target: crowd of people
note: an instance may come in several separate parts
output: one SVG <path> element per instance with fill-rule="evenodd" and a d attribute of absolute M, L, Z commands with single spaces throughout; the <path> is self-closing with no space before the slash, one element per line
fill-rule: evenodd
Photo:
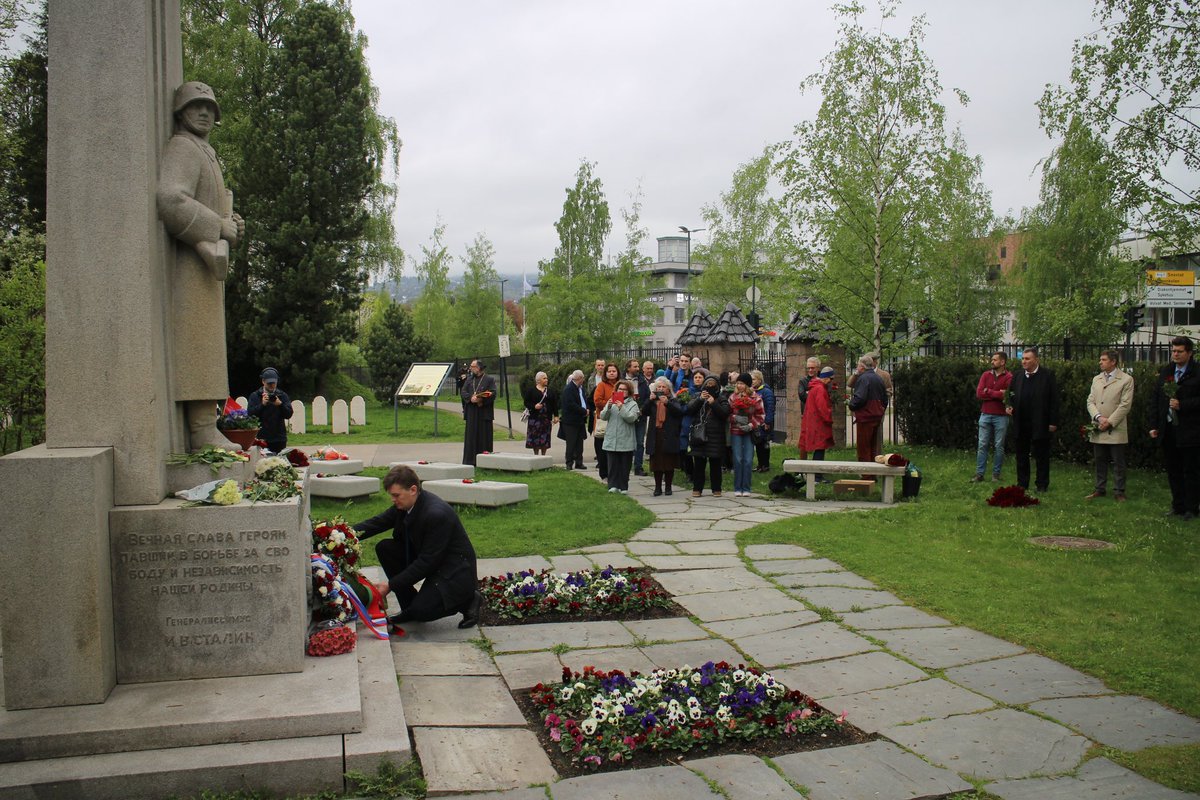
<path fill-rule="evenodd" d="M 630 475 L 653 475 L 656 495 L 672 494 L 677 473 L 691 484 L 692 496 L 722 496 L 725 473 L 732 474 L 734 496 L 750 495 L 752 471 L 770 471 L 770 446 L 774 438 L 776 397 L 760 371 L 712 373 L 698 358 L 682 352 L 662 366 L 631 358 L 623 365 L 597 358 L 591 376 L 576 369 L 561 389 L 551 386 L 546 372 L 539 372 L 523 397 L 527 430 L 526 446 L 538 454 L 548 454 L 554 430 L 565 443 L 565 468 L 583 470 L 584 441 L 591 436 L 597 469 L 612 493 L 628 493 Z M 975 389 L 980 408 L 974 482 L 984 482 L 991 457 L 991 481 L 1000 481 L 1008 436 L 1012 437 L 1017 485 L 1043 492 L 1049 489 L 1051 441 L 1060 424 L 1060 393 L 1053 372 L 1041 365 L 1037 347 L 1023 349 L 1020 368 L 1010 372 L 1006 353 L 994 352 Z M 834 445 L 834 410 L 841 399 L 854 417 L 856 460 L 871 461 L 883 451 L 883 419 L 893 393 L 892 376 L 880 366 L 878 353 L 860 357 L 840 396 L 835 381 L 836 371 L 816 357 L 808 358 L 797 388 L 802 418 L 797 443 L 800 459 L 822 460 Z M 1189 520 L 1200 515 L 1200 371 L 1193 360 L 1193 341 L 1183 336 L 1171 340 L 1171 360 L 1158 376 L 1148 424 L 1149 435 L 1162 443 L 1172 500 L 1171 513 Z M 1110 472 L 1116 502 L 1126 500 L 1126 466 L 1135 379 L 1120 368 L 1117 351 L 1104 350 L 1087 398 L 1087 435 L 1095 453 L 1095 484 L 1089 500 L 1107 496 Z M 461 390 L 468 421 L 463 463 L 473 463 L 475 454 L 490 447 L 495 382 L 475 360 Z M 264 401 L 271 389 L 264 372 Z"/>

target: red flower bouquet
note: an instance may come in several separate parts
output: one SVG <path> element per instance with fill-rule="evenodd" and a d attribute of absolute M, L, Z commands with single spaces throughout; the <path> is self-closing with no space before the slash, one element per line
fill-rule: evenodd
<path fill-rule="evenodd" d="M 308 640 L 307 654 L 311 656 L 330 656 L 351 652 L 355 649 L 356 639 L 356 633 L 350 628 L 345 625 L 316 631 Z"/>
<path fill-rule="evenodd" d="M 1039 504 L 1039 500 L 1026 494 L 1025 488 L 1016 485 L 996 489 L 992 496 L 987 501 L 988 505 L 1003 508 L 1025 507 Z"/>

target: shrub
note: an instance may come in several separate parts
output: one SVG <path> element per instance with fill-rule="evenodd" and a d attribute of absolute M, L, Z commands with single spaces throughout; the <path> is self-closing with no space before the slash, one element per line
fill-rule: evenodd
<path fill-rule="evenodd" d="M 520 376 L 519 388 L 522 395 L 535 386 L 535 379 L 537 372 L 542 371 L 547 373 L 549 384 L 555 391 L 560 393 L 567 381 L 570 374 L 577 369 L 582 370 L 586 377 L 592 368 L 593 362 L 578 360 L 570 360 L 560 364 L 549 362 L 540 362 Z"/>
<path fill-rule="evenodd" d="M 892 374 L 895 387 L 894 410 L 899 428 L 907 442 L 974 452 L 976 446 L 979 405 L 974 393 L 979 377 L 989 364 L 982 357 L 919 357 L 896 367 Z M 1092 379 L 1098 372 L 1098 366 L 1092 361 L 1042 361 L 1044 366 L 1054 372 L 1060 394 L 1060 428 L 1053 438 L 1052 453 L 1054 457 L 1079 463 L 1090 463 L 1093 458 L 1092 446 L 1079 433 L 1080 426 L 1089 422 L 1086 403 Z M 1130 468 L 1161 468 L 1157 442 L 1147 435 L 1148 410 L 1159 365 L 1143 362 L 1123 366 L 1135 379 L 1135 394 L 1129 420 L 1130 443 L 1127 455 Z M 1006 449 L 1013 450 L 1013 440 L 1010 435 Z M 1019 363 L 1009 363 L 1019 369 Z"/>

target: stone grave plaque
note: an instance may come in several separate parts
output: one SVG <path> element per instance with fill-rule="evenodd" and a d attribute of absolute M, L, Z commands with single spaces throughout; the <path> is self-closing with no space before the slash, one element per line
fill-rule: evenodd
<path fill-rule="evenodd" d="M 293 400 L 291 404 L 293 411 L 293 416 L 287 420 L 288 429 L 291 433 L 300 434 L 306 433 L 306 429 L 305 406 L 303 402 L 298 400 Z"/>
<path fill-rule="evenodd" d="M 117 507 L 110 512 L 113 592 L 118 683 L 130 683 L 294 672 L 302 670 L 308 615 L 310 533 L 302 523 L 300 497 L 285 502 L 181 508 L 181 501 L 170 499 L 156 506 Z"/>
<path fill-rule="evenodd" d="M 357 395 L 351 398 L 349 406 L 350 420 L 350 424 L 356 426 L 362 426 L 366 425 L 366 407 L 364 397 Z"/>
<path fill-rule="evenodd" d="M 329 424 L 328 417 L 328 404 L 326 399 L 322 396 L 313 397 L 311 410 L 312 414 L 312 424 L 315 426 L 323 426 Z"/>
<path fill-rule="evenodd" d="M 332 434 L 349 434 L 349 413 L 348 406 L 345 400 L 341 399 L 334 400 L 332 408 Z"/>

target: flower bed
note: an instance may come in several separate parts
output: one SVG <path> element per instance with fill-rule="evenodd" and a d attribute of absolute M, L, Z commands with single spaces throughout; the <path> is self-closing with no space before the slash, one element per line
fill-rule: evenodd
<path fill-rule="evenodd" d="M 674 603 L 671 596 L 650 574 L 647 568 L 609 568 L 562 573 L 528 570 L 480 579 L 480 590 L 484 597 L 485 607 L 482 619 L 484 625 L 507 625 L 537 622 L 653 619 L 665 617 L 686 616 L 687 612 Z"/>
<path fill-rule="evenodd" d="M 581 674 L 564 668 L 562 682 L 549 686 L 538 684 L 528 694 L 524 704 L 560 773 L 566 775 L 667 763 L 668 758 L 735 752 L 752 752 L 765 755 L 842 745 L 870 738 L 846 722 L 844 713 L 836 717 L 800 691 L 790 690 L 768 673 L 739 665 L 709 662 L 698 668 L 658 669 L 646 675 L 618 671 L 604 672 L 587 666 Z"/>

